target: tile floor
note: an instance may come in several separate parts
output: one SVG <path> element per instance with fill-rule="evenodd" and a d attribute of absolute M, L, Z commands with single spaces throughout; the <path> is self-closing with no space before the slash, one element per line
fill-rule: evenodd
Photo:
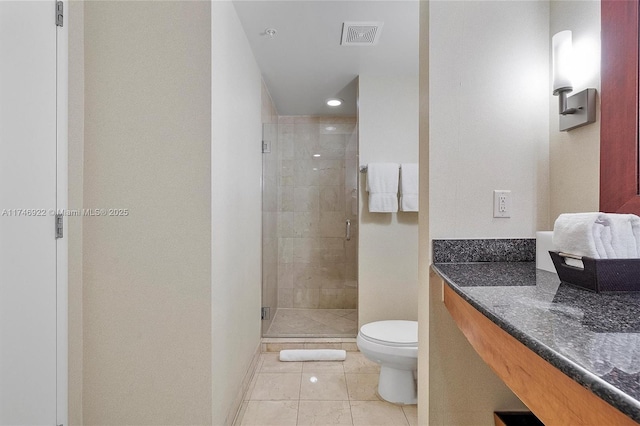
<path fill-rule="evenodd" d="M 261 353 L 255 375 L 243 402 L 235 426 L 288 425 L 411 425 L 417 425 L 417 406 L 398 406 L 381 400 L 376 395 L 379 366 L 368 360 L 360 352 L 348 352 L 346 360 L 341 362 L 279 362 L 279 353 Z"/>
<path fill-rule="evenodd" d="M 279 308 L 276 312 L 270 327 L 264 335 L 266 337 L 355 337 L 357 334 L 357 309 L 309 309 Z"/>

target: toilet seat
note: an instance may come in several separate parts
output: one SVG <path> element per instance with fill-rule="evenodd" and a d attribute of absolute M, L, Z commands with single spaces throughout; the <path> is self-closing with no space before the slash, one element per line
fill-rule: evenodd
<path fill-rule="evenodd" d="M 392 320 L 374 322 L 363 325 L 360 330 L 360 337 L 365 340 L 385 346 L 396 347 L 418 347 L 418 323 L 415 321 Z"/>

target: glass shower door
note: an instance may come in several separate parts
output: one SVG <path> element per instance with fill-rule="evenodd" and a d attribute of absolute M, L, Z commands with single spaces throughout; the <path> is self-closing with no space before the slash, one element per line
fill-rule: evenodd
<path fill-rule="evenodd" d="M 278 270 L 278 202 L 277 198 L 278 192 L 278 168 L 279 164 L 278 151 L 278 123 L 268 123 L 263 125 L 262 187 L 262 311 L 262 330 L 263 336 L 270 326 L 278 307 L 278 290 L 277 286 Z"/>
<path fill-rule="evenodd" d="M 357 186 L 358 177 L 356 124 L 354 118 L 336 117 L 308 117 L 291 116 L 279 118 L 278 139 L 279 166 L 277 176 L 277 310 L 271 304 L 272 323 L 263 329 L 265 337 L 353 337 L 357 332 L 357 248 L 358 234 L 357 205 L 358 201 Z M 265 257 L 263 268 L 265 278 L 270 274 Z M 267 199 L 267 185 L 268 173 L 265 173 L 265 199 Z M 350 221 L 350 238 L 345 234 Z M 265 279 L 265 296 L 269 290 Z"/>

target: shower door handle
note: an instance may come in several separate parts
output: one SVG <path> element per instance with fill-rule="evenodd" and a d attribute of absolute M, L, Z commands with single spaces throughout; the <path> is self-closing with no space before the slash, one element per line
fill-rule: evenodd
<path fill-rule="evenodd" d="M 345 237 L 347 241 L 350 241 L 351 237 L 351 222 L 348 218 L 346 221 Z"/>

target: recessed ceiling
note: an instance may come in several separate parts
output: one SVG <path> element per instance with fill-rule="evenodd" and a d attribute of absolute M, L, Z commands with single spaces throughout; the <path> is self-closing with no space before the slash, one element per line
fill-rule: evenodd
<path fill-rule="evenodd" d="M 284 115 L 356 115 L 357 76 L 362 75 L 387 76 L 416 76 L 418 72 L 419 16 L 419 0 L 370 1 L 366 0 L 319 1 L 251 1 L 235 0 L 234 4 L 259 67 L 279 114 Z M 343 23 L 354 22 L 383 22 L 377 45 L 341 45 Z M 326 100 L 333 97 L 344 99 L 344 104 L 337 108 L 326 106 Z M 269 28 L 277 30 L 276 36 L 270 37 L 264 31 Z"/>

